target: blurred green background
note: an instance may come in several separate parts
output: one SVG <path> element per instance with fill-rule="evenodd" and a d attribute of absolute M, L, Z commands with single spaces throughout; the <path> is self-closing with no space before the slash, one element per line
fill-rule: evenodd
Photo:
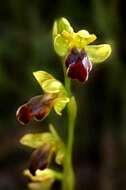
<path fill-rule="evenodd" d="M 32 72 L 38 70 L 45 70 L 51 73 L 56 77 L 63 81 L 63 75 L 60 60 L 55 53 L 52 45 L 51 32 L 52 26 L 55 19 L 62 16 L 66 17 L 72 24 L 76 31 L 83 28 L 88 30 L 91 33 L 95 33 L 98 37 L 96 43 L 111 43 L 113 50 L 112 56 L 106 62 L 94 67 L 88 81 L 85 85 L 81 85 L 73 81 L 73 90 L 78 102 L 78 117 L 75 132 L 75 138 L 73 162 L 76 174 L 76 190 L 126 190 L 126 63 L 126 40 L 125 35 L 126 27 L 125 23 L 126 17 L 125 4 L 124 0 L 39 0 L 1 0 L 0 3 L 0 190 L 18 190 L 27 189 L 27 182 L 22 174 L 22 170 L 26 167 L 31 151 L 19 144 L 19 140 L 22 135 L 28 132 L 35 131 L 48 130 L 47 126 L 50 120 L 54 122 L 61 134 L 66 134 L 66 130 L 61 126 L 65 119 L 61 119 L 53 113 L 42 123 L 33 122 L 29 127 L 23 127 L 16 121 L 15 112 L 19 106 L 33 96 L 41 93 L 41 89 L 32 76 Z"/>

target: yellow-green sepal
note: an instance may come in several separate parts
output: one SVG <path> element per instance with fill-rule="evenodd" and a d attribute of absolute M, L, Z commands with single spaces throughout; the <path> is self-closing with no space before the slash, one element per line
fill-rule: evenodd
<path fill-rule="evenodd" d="M 108 44 L 103 44 L 101 45 L 89 45 L 85 47 L 85 50 L 89 58 L 92 63 L 100 63 L 106 60 L 110 55 L 112 50 L 111 51 L 111 46 Z"/>
<path fill-rule="evenodd" d="M 48 80 L 53 78 L 53 76 L 47 72 L 45 71 L 35 71 L 37 72 L 33 72 L 33 74 L 36 79 L 40 85 L 44 82 Z"/>
<path fill-rule="evenodd" d="M 64 90 L 64 88 L 61 82 L 53 78 L 54 79 L 50 79 L 46 81 L 42 84 L 42 87 L 44 92 L 53 94 L 54 92 L 54 94 L 59 92 L 63 90 Z"/>
<path fill-rule="evenodd" d="M 71 26 L 69 22 L 66 18 L 63 17 L 58 19 L 54 22 L 53 29 L 53 39 L 59 34 L 60 34 L 64 31 L 73 32 L 73 28 Z"/>
<path fill-rule="evenodd" d="M 62 57 L 66 56 L 69 48 L 69 44 L 68 41 L 61 35 L 59 34 L 55 37 L 54 42 L 54 48 L 57 54 Z"/>
<path fill-rule="evenodd" d="M 35 71 L 37 72 L 33 72 L 33 74 L 36 79 L 45 93 L 49 93 L 53 94 L 54 92 L 54 94 L 60 92 L 60 91 L 64 91 L 65 90 L 63 85 L 60 81 L 56 80 L 53 76 L 48 73 L 44 71 Z"/>

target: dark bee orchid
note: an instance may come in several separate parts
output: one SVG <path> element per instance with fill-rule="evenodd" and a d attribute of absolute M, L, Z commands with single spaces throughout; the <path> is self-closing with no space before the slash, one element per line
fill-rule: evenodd
<path fill-rule="evenodd" d="M 47 117 L 52 108 L 53 107 L 56 113 L 60 115 L 61 115 L 61 111 L 64 109 L 65 105 L 69 102 L 69 97 L 68 99 L 67 94 L 64 87 L 61 82 L 60 82 L 53 77 L 53 76 L 49 74 L 44 71 L 38 71 L 33 74 L 40 85 L 44 92 L 44 95 L 42 95 L 36 96 L 32 98 L 26 103 L 19 107 L 16 113 L 17 120 L 21 123 L 21 124 L 26 125 L 33 119 L 38 120 L 42 120 Z"/>
<path fill-rule="evenodd" d="M 57 54 L 62 57 L 65 57 L 65 63 L 67 71 L 67 75 L 72 79 L 76 79 L 80 81 L 81 82 L 85 82 L 88 78 L 88 76 L 92 68 L 92 64 L 97 63 L 103 62 L 104 61 L 110 56 L 111 52 L 111 47 L 109 44 L 95 45 L 90 45 L 90 43 L 94 42 L 97 38 L 95 34 L 91 34 L 86 30 L 81 30 L 77 32 L 75 32 L 70 24 L 67 19 L 63 18 L 62 18 L 60 19 L 59 19 L 54 23 L 53 32 L 54 48 Z"/>

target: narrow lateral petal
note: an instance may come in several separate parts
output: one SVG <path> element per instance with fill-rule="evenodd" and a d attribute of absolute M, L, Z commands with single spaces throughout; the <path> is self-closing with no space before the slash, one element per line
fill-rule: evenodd
<path fill-rule="evenodd" d="M 35 78 L 38 82 L 45 93 L 55 94 L 60 92 L 61 91 L 65 91 L 64 87 L 62 83 L 56 79 L 51 75 L 48 73 L 44 71 L 37 71 L 33 73 L 33 74 Z"/>

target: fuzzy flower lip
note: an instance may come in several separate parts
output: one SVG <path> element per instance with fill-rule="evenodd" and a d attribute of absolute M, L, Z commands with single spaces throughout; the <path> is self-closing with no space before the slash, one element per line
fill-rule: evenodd
<path fill-rule="evenodd" d="M 78 51 L 78 49 L 74 49 L 76 48 L 72 49 L 70 53 L 68 55 L 65 61 L 65 64 L 67 69 L 67 73 L 68 77 L 70 77 L 72 79 L 76 79 L 80 81 L 80 82 L 84 82 L 87 81 L 89 74 L 92 68 L 92 64 L 88 58 L 88 57 L 84 50 Z"/>
<path fill-rule="evenodd" d="M 29 164 L 29 169 L 32 175 L 35 175 L 36 170 L 38 169 L 43 170 L 47 168 L 51 160 L 53 155 L 53 151 L 50 144 L 44 144 L 43 146 L 37 149 L 32 153 L 31 158 Z"/>
<path fill-rule="evenodd" d="M 95 34 L 91 34 L 86 30 L 83 29 L 77 32 L 74 32 L 74 31 L 68 20 L 65 18 L 61 18 L 56 21 L 55 22 L 53 28 L 53 34 L 54 48 L 56 52 L 59 56 L 64 57 L 68 55 L 72 48 L 80 49 L 84 49 L 89 59 L 92 63 L 99 63 L 104 61 L 110 56 L 111 52 L 111 47 L 109 44 L 93 45 L 88 45 L 91 43 L 95 41 L 97 37 L 96 36 Z"/>
<path fill-rule="evenodd" d="M 19 122 L 24 125 L 27 125 L 32 119 L 33 118 L 38 121 L 41 120 L 43 120 L 49 113 L 52 107 L 53 103 L 55 97 L 51 94 L 46 94 L 42 95 L 39 95 L 32 98 L 26 103 L 19 107 L 16 113 L 16 116 Z"/>

